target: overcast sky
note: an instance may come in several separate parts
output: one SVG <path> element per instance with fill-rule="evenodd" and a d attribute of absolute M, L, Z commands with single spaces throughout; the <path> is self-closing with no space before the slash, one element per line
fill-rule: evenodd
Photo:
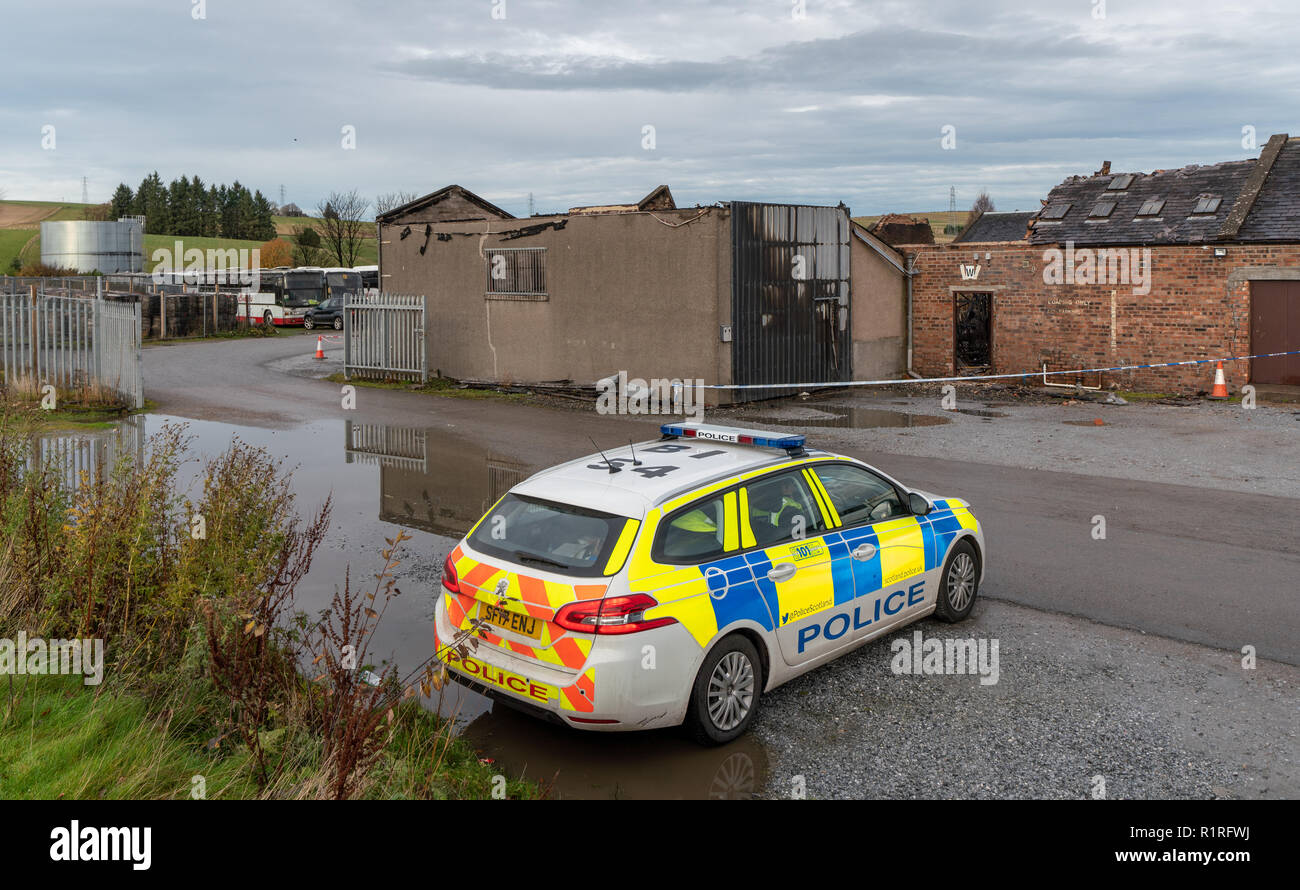
<path fill-rule="evenodd" d="M 317 0 L 289 3 L 228 0 L 201 0 L 26 0 L 4 8 L 6 69 L 0 87 L 0 187 L 9 199 L 80 200 L 85 175 L 91 201 L 107 200 L 119 180 L 135 186 L 148 171 L 244 184 L 311 209 L 331 190 L 428 192 L 454 181 L 521 216 L 532 193 L 537 211 L 636 200 L 660 182 L 669 184 L 680 206 L 749 199 L 849 205 L 855 214 L 947 209 L 951 185 L 963 210 L 984 187 L 1001 210 L 1034 209 L 1052 185 L 1069 175 L 1093 173 L 1106 158 L 1116 170 L 1148 170 L 1256 156 L 1243 145 L 1242 127 L 1254 126 L 1260 146 L 1272 132 L 1300 132 L 1300 20 L 1293 0 L 1242 3 L 1126 0 L 1081 0 L 989 0 L 881 2 L 762 0 Z M 955 128 L 955 149 L 941 146 L 945 125 Z M 355 150 L 342 147 L 346 126 L 355 127 Z M 41 147 L 45 126 L 54 126 L 54 149 Z"/>

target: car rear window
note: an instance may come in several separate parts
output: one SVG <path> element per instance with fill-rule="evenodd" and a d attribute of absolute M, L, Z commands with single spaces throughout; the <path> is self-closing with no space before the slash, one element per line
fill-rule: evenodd
<path fill-rule="evenodd" d="M 480 523 L 469 538 L 469 545 L 479 551 L 523 566 L 570 575 L 597 576 L 602 574 L 612 552 L 629 520 L 624 517 L 567 504 L 511 494 L 504 497 Z"/>

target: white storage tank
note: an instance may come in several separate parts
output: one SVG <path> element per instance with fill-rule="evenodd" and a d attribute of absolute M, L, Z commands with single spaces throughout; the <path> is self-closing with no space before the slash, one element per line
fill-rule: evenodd
<path fill-rule="evenodd" d="M 140 219 L 122 219 L 115 222 L 85 221 L 46 221 L 41 223 L 41 262 L 46 265 L 75 270 L 84 274 L 99 272 L 107 274 L 143 271 L 143 225 Z"/>

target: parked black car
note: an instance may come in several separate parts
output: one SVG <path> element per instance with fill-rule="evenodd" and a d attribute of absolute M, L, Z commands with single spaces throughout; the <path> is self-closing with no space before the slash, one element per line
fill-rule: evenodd
<path fill-rule="evenodd" d="M 327 298 L 318 305 L 307 310 L 303 323 L 305 329 L 310 330 L 318 326 L 331 326 L 336 330 L 343 330 L 343 302 L 341 298 Z"/>

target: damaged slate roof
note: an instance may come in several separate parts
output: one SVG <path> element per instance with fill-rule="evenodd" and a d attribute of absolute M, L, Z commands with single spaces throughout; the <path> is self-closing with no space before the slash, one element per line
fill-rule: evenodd
<path fill-rule="evenodd" d="M 1287 139 L 1267 175 L 1264 184 L 1236 235 L 1236 241 L 1300 241 L 1300 138 Z"/>
<path fill-rule="evenodd" d="M 979 216 L 976 221 L 967 228 L 952 243 L 981 242 L 1009 242 L 1026 240 L 1029 221 L 1036 216 L 1036 211 L 1022 212 L 1018 211 L 1006 212 L 986 211 Z"/>
<path fill-rule="evenodd" d="M 1055 244 L 1071 241 L 1077 244 L 1187 244 L 1255 241 L 1300 241 L 1300 139 L 1292 140 L 1284 134 L 1272 137 L 1258 158 L 1143 173 L 1111 173 L 1107 170 L 1088 176 L 1073 176 L 1055 187 L 1030 223 L 1030 244 Z"/>

